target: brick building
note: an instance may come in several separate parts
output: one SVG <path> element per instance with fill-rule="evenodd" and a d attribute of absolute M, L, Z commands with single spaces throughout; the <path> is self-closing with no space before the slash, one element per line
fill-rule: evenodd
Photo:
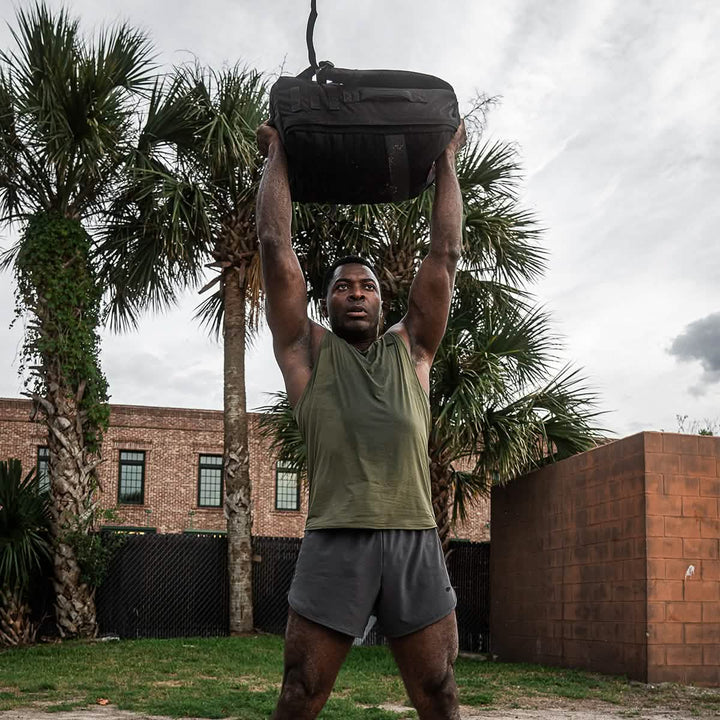
<path fill-rule="evenodd" d="M 221 411 L 119 405 L 111 406 L 110 425 L 104 438 L 99 477 L 101 489 L 100 502 L 103 507 L 116 509 L 119 525 L 163 533 L 170 533 L 225 529 L 222 505 L 223 489 L 222 484 L 223 420 Z M 294 474 L 281 466 L 258 431 L 258 415 L 249 414 L 250 464 L 253 487 L 253 533 L 257 536 L 297 537 L 302 536 L 307 508 L 307 490 Z M 37 464 L 42 480 L 47 462 L 47 437 L 44 425 L 29 421 L 31 401 L 16 399 L 0 399 L 0 459 L 15 457 L 20 459 L 25 470 Z M 477 541 L 489 540 L 489 502 L 483 499 L 477 505 L 471 519 L 456 531 L 459 538 Z"/>

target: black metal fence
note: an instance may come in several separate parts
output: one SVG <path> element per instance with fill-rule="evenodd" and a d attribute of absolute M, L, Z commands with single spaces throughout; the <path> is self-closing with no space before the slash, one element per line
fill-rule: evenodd
<path fill-rule="evenodd" d="M 254 537 L 253 542 L 254 559 L 253 568 L 253 613 L 254 624 L 257 629 L 274 634 L 284 634 L 289 607 L 287 597 L 301 543 L 301 538 L 263 537 Z"/>
<path fill-rule="evenodd" d="M 124 638 L 150 637 L 215 636 L 228 634 L 229 594 L 226 539 L 221 536 L 180 535 L 148 535 L 129 535 L 114 556 L 106 580 L 97 591 L 96 602 L 99 626 L 101 634 L 115 634 Z"/>
<path fill-rule="evenodd" d="M 220 536 L 177 535 L 139 535 L 128 537 L 113 559 L 106 581 L 97 592 L 98 621 L 101 633 L 130 637 L 167 637 L 223 635 L 228 633 L 229 592 L 226 568 L 226 539 Z M 460 648 L 467 651 L 487 651 L 489 643 L 489 543 L 453 542 L 448 560 L 448 569 L 458 597 L 457 612 Z M 255 537 L 253 541 L 253 595 L 255 628 L 280 635 L 284 632 L 288 609 L 287 596 L 300 546 L 299 538 Z M 365 639 L 365 644 L 380 644 L 383 640 L 373 629 Z"/>

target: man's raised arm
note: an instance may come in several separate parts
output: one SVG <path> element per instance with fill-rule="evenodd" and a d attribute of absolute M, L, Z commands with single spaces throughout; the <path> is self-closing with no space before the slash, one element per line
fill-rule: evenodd
<path fill-rule="evenodd" d="M 435 163 L 435 195 L 432 209 L 429 252 L 423 261 L 413 282 L 409 296 L 408 311 L 403 321 L 415 363 L 427 364 L 428 371 L 445 331 L 453 290 L 456 267 L 461 253 L 463 208 L 461 195 L 455 169 L 455 155 L 464 144 L 466 138 L 464 125 L 462 122 L 455 136 Z"/>
<path fill-rule="evenodd" d="M 257 131 L 258 147 L 267 159 L 258 193 L 256 213 L 258 238 L 260 245 L 268 324 L 272 333 L 275 355 L 283 373 L 291 403 L 300 396 L 296 386 L 303 386 L 310 367 L 310 322 L 307 312 L 307 296 L 305 280 L 297 257 L 291 245 L 292 204 L 287 174 L 287 165 L 284 148 L 276 130 L 265 123 Z"/>

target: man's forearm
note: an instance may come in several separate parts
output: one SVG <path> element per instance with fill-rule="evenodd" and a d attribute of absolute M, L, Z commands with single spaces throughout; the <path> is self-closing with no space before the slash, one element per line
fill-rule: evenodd
<path fill-rule="evenodd" d="M 287 164 L 284 149 L 280 142 L 273 142 L 270 146 L 258 193 L 256 210 L 258 238 L 265 253 L 270 253 L 280 245 L 290 244 L 292 215 L 292 208 L 291 197 L 287 174 Z"/>
<path fill-rule="evenodd" d="M 463 210 L 461 193 L 455 170 L 455 155 L 454 150 L 446 149 L 436 162 L 435 198 L 433 204 L 431 219 L 430 254 L 442 256 L 455 263 L 461 254 L 462 225 Z"/>

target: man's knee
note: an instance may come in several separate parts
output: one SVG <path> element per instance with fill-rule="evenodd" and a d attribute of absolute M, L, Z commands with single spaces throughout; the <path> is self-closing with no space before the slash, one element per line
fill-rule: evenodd
<path fill-rule="evenodd" d="M 300 665 L 287 668 L 281 691 L 281 701 L 294 708 L 313 708 L 318 705 L 322 706 L 331 689 L 319 675 L 308 672 L 307 668 Z"/>
<path fill-rule="evenodd" d="M 422 689 L 425 695 L 431 698 L 437 703 L 443 705 L 451 705 L 457 702 L 457 687 L 455 679 L 453 666 L 449 665 L 445 670 L 428 676 L 423 678 Z"/>
<path fill-rule="evenodd" d="M 459 718 L 459 705 L 457 685 L 455 679 L 453 662 L 449 659 L 446 665 L 437 668 L 436 672 L 429 672 L 422 677 L 420 684 L 420 690 L 424 698 L 422 702 L 423 708 L 431 713 L 427 717 L 441 717 L 449 720 Z M 425 717 L 421 711 L 420 718 Z"/>

